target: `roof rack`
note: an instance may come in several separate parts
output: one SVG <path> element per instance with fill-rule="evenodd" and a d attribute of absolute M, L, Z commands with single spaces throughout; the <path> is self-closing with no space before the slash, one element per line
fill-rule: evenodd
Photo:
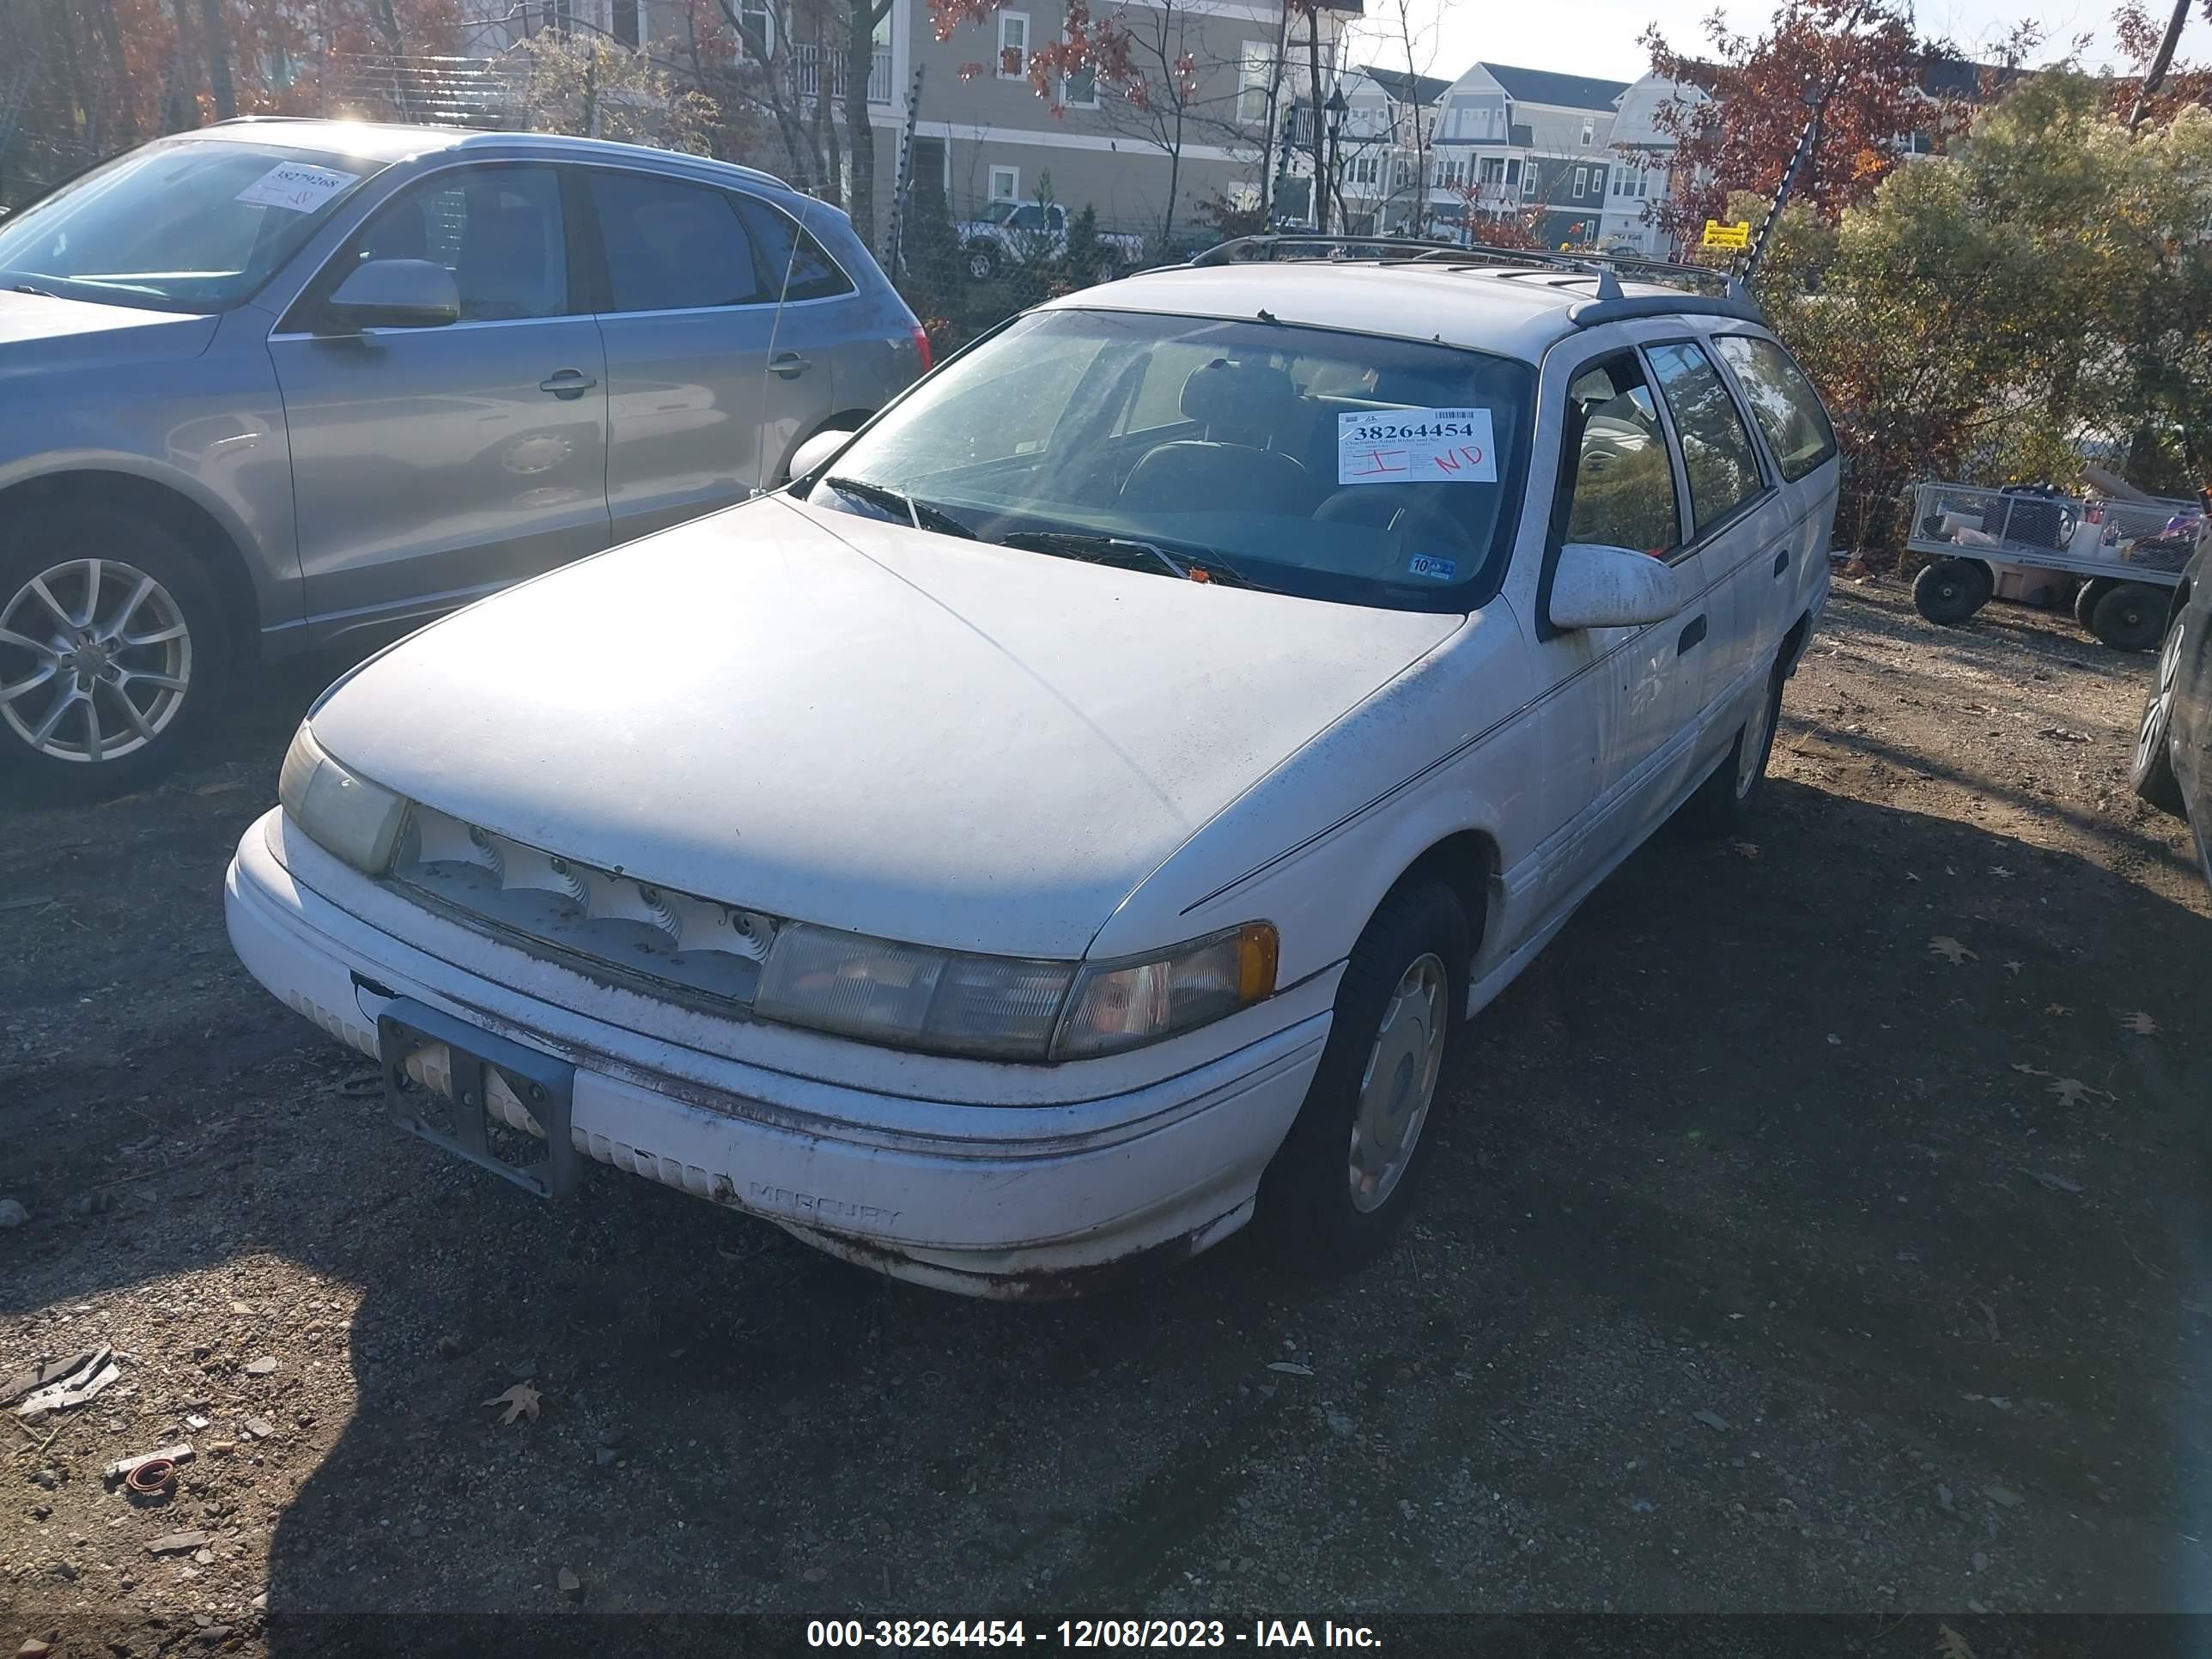
<path fill-rule="evenodd" d="M 1571 307 L 1569 319 L 1582 328 L 1635 317 L 1688 313 L 1720 315 L 1759 323 L 1765 321 L 1741 277 L 1730 270 L 1661 260 L 1630 253 L 1558 252 L 1480 244 L 1443 244 L 1415 238 L 1277 233 L 1231 239 L 1193 256 L 1188 264 L 1195 266 L 1295 259 L 1345 262 L 1369 257 L 1381 263 L 1441 264 L 1453 268 L 1486 267 L 1501 263 L 1529 267 L 1514 276 L 1553 270 L 1589 279 L 1596 284 L 1592 297 Z M 1627 295 L 1620 284 L 1623 273 L 1678 287 L 1692 281 L 1718 289 L 1715 294 L 1684 293 L 1680 297 Z"/>

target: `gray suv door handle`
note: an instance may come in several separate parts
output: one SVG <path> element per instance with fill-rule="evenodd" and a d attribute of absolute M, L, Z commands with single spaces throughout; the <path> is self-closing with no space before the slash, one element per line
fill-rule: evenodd
<path fill-rule="evenodd" d="M 539 383 L 541 390 L 561 398 L 573 399 L 597 385 L 596 378 L 586 375 L 580 370 L 568 368 L 561 370 Z"/>
<path fill-rule="evenodd" d="M 787 380 L 795 379 L 811 366 L 809 360 L 794 352 L 786 352 L 771 360 L 769 367 L 774 373 Z"/>

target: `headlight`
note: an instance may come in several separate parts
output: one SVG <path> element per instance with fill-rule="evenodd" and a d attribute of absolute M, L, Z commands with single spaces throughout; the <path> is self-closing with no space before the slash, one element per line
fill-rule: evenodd
<path fill-rule="evenodd" d="M 280 775 L 278 798 L 285 811 L 305 835 L 326 850 L 365 874 L 381 876 L 389 869 L 396 845 L 405 826 L 410 804 L 404 797 L 351 773 L 319 747 L 305 721 L 301 723 L 284 758 Z"/>
<path fill-rule="evenodd" d="M 1081 970 L 1052 1052 L 1055 1059 L 1085 1058 L 1141 1046 L 1218 1019 L 1273 994 L 1279 942 L 1274 927 L 1266 923 L 1253 923 L 1182 946 L 1150 961 L 1086 964 Z"/>
<path fill-rule="evenodd" d="M 1257 922 L 1143 961 L 1093 964 L 963 955 L 805 924 L 787 924 L 776 933 L 752 1006 L 757 1016 L 870 1042 L 943 1053 L 1030 1061 L 1094 1057 L 1158 1041 L 1224 1016 L 1273 994 L 1278 943 L 1273 927 Z"/>
<path fill-rule="evenodd" d="M 793 924 L 777 932 L 752 1006 L 764 1018 L 895 1046 L 1035 1060 L 1046 1059 L 1055 1018 L 1076 969 L 1073 963 L 958 955 L 805 924 Z"/>

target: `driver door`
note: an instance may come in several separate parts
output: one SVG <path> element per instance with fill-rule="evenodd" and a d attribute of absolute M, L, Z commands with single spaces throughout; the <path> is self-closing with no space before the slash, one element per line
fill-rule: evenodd
<path fill-rule="evenodd" d="M 1552 901 L 1565 901 L 1653 829 L 1693 762 L 1690 738 L 1702 686 L 1702 657 L 1712 629 L 1701 596 L 1665 621 L 1638 627 L 1553 630 L 1544 611 L 1548 591 L 1540 586 L 1532 623 L 1544 702 L 1543 817 L 1551 832 L 1543 879 Z M 1578 541 L 1629 548 L 1675 565 L 1686 592 L 1698 595 L 1705 586 L 1700 555 L 1686 544 L 1686 513 L 1680 468 L 1657 395 L 1638 352 L 1626 348 L 1581 368 L 1569 385 L 1565 415 L 1565 454 L 1552 520 L 1552 547 Z"/>

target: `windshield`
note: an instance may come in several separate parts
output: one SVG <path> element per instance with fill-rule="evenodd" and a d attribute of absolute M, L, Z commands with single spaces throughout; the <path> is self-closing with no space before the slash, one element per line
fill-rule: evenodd
<path fill-rule="evenodd" d="M 1513 539 L 1524 471 L 1534 371 L 1522 362 L 1443 345 L 1274 324 L 1107 311 L 1055 310 L 1031 314 L 925 381 L 854 442 L 809 495 L 813 503 L 1064 556 L 1097 557 L 1170 574 L 1233 580 L 1315 598 L 1401 609 L 1468 611 L 1489 597 Z"/>
<path fill-rule="evenodd" d="M 64 297 L 190 313 L 223 311 L 246 300 L 330 216 L 347 194 L 384 164 L 327 153 L 227 142 L 191 141 L 148 146 L 95 169 L 0 226 L 0 290 L 26 289 Z"/>

